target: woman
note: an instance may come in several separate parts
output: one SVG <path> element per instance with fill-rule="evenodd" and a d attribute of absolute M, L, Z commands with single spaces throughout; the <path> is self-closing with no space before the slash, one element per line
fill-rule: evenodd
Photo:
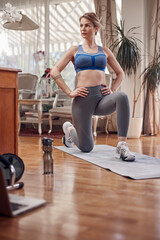
<path fill-rule="evenodd" d="M 63 143 L 68 147 L 73 147 L 73 143 L 83 152 L 89 152 L 93 149 L 94 143 L 92 132 L 92 115 L 106 115 L 110 114 L 116 110 L 117 114 L 118 142 L 116 153 L 123 161 L 134 161 L 135 157 L 129 150 L 126 143 L 130 112 L 129 109 L 129 104 L 127 95 L 121 92 L 116 92 L 120 85 L 124 77 L 123 71 L 113 54 L 108 48 L 98 46 L 95 41 L 95 36 L 100 28 L 101 26 L 100 21 L 95 13 L 89 12 L 80 17 L 80 31 L 84 41 L 82 45 L 77 46 L 73 46 L 66 52 L 62 58 L 54 67 L 51 72 L 51 75 L 58 85 L 69 97 L 73 98 L 72 111 L 72 115 L 74 126 L 69 122 L 65 122 L 63 125 L 63 130 L 65 134 L 63 138 Z M 60 74 L 62 71 L 71 60 L 73 62 L 77 75 L 76 74 L 77 82 L 77 88 L 72 91 L 66 84 Z M 115 72 L 117 76 L 116 80 L 110 90 L 105 81 L 105 70 L 107 62 Z"/>

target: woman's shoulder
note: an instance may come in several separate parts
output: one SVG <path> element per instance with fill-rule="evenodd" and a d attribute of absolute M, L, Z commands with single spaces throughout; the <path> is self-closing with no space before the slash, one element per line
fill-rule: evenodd
<path fill-rule="evenodd" d="M 109 51 L 111 50 L 107 47 L 102 46 L 102 50 L 107 53 L 111 52 Z"/>
<path fill-rule="evenodd" d="M 73 45 L 67 50 L 74 53 L 78 50 L 79 45 Z"/>
<path fill-rule="evenodd" d="M 65 55 L 68 56 L 68 55 L 74 57 L 76 53 L 78 50 L 78 45 L 73 45 L 67 50 Z"/>
<path fill-rule="evenodd" d="M 107 57 L 113 54 L 111 50 L 107 47 L 102 47 L 102 49 L 107 56 Z"/>

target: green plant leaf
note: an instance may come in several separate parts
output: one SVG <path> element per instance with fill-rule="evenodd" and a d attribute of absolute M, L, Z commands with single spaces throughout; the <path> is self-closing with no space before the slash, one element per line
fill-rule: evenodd
<path fill-rule="evenodd" d="M 160 84 L 160 49 L 159 47 L 159 52 L 158 52 L 156 57 L 154 58 L 153 59 L 149 64 L 144 70 L 140 76 L 144 75 L 144 79 L 142 85 L 148 84 L 147 85 L 151 92 L 154 92 L 156 89 Z"/>
<path fill-rule="evenodd" d="M 118 33 L 118 38 L 114 41 L 112 45 L 110 46 L 113 51 L 118 48 L 117 55 L 116 57 L 122 68 L 127 75 L 131 75 L 132 73 L 136 73 L 137 68 L 140 61 L 140 48 L 139 48 L 137 43 L 138 41 L 142 43 L 143 42 L 136 37 L 133 37 L 134 31 L 140 27 L 134 27 L 130 28 L 127 32 L 127 34 L 124 33 L 124 21 L 121 21 L 120 26 L 118 25 L 113 24 L 115 33 Z M 132 37 L 128 35 L 132 33 Z"/>

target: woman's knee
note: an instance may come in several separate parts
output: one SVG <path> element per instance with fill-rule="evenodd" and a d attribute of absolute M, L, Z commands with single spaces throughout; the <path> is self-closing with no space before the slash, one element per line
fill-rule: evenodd
<path fill-rule="evenodd" d="M 86 146 L 88 145 L 82 145 L 84 146 L 80 146 L 80 149 L 81 151 L 86 153 L 91 152 L 94 146 L 95 145 L 90 145 Z"/>
<path fill-rule="evenodd" d="M 117 91 L 116 94 L 117 94 L 117 98 L 121 98 L 119 99 L 123 98 L 127 98 L 128 100 L 128 95 L 126 93 L 119 91 Z"/>
<path fill-rule="evenodd" d="M 129 101 L 128 96 L 126 93 L 122 92 L 116 92 L 117 94 L 117 100 L 118 102 L 122 102 L 125 103 L 125 101 L 128 105 Z"/>

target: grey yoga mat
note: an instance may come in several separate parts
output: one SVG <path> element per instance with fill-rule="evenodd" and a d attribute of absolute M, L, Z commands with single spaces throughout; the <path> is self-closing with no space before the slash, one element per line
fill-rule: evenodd
<path fill-rule="evenodd" d="M 103 168 L 111 171 L 120 175 L 133 179 L 140 179 L 159 178 L 160 176 L 160 159 L 149 156 L 143 154 L 135 153 L 134 152 L 136 159 L 134 162 L 127 162 L 123 161 L 118 158 L 115 157 L 115 147 L 110 146 L 106 145 L 95 145 L 93 150 L 89 153 L 84 153 L 80 151 L 77 147 L 72 148 L 68 148 L 64 146 L 59 146 L 55 147 L 55 148 L 67 153 L 84 160 Z"/>

